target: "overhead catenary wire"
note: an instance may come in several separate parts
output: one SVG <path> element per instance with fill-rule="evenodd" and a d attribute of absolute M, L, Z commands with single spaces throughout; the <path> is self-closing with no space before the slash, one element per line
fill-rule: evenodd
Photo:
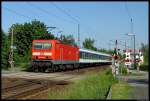
<path fill-rule="evenodd" d="M 36 20 L 37 18 L 40 19 L 40 16 L 38 15 L 30 9 L 30 11 L 32 14 L 32 16 L 33 14 Z M 33 8 L 31 5 L 26 2 L 25 2 L 28 6 Z"/>
<path fill-rule="evenodd" d="M 59 10 L 65 14 L 73 20 L 78 23 L 80 22 L 76 19 L 76 18 L 71 15 L 65 10 L 56 5 L 55 3 L 51 2 L 49 3 Z"/>
<path fill-rule="evenodd" d="M 50 13 L 50 15 L 55 16 L 55 18 L 59 19 L 59 20 L 63 18 L 61 18 L 51 13 L 51 12 L 48 11 L 33 4 L 27 2 L 27 4 L 29 4 L 31 6 L 47 14 L 49 14 Z M 22 16 L 22 17 L 28 18 L 28 19 L 33 20 L 33 18 L 29 16 L 22 14 L 20 12 L 17 12 L 13 10 L 8 8 L 9 8 L 3 7 L 5 9 L 8 11 L 18 15 L 18 16 Z M 67 16 L 70 17 L 73 21 L 71 21 L 71 22 L 67 20 L 65 20 L 65 21 L 70 22 L 71 24 L 75 24 L 75 21 L 76 21 L 76 23 L 79 23 L 79 21 L 68 13 L 67 13 L 67 11 L 64 10 L 60 10 L 65 13 Z M 88 30 L 85 30 L 86 32 L 89 33 L 88 29 L 89 30 L 89 28 L 87 28 Z M 59 7 L 59 9 L 62 9 Z M 56 6 L 56 4 L 54 4 Z M 85 26 L 83 26 L 85 28 Z M 57 8 L 58 8 L 58 5 Z M 63 19 L 64 22 L 64 19 Z M 39 17 L 38 17 L 39 18 Z M 61 20 L 62 21 L 62 20 Z"/>
<path fill-rule="evenodd" d="M 68 22 L 72 24 L 77 24 L 73 21 L 71 21 L 61 18 L 63 17 L 60 17 L 55 14 L 54 14 L 51 12 L 47 10 L 45 10 L 45 9 L 38 6 L 32 3 L 26 2 L 26 3 L 36 9 L 41 11 L 42 12 L 43 12 L 48 15 L 54 17 L 56 19 L 60 20 L 61 21 Z M 57 26 L 57 28 L 58 28 L 58 27 Z"/>
<path fill-rule="evenodd" d="M 71 15 L 67 12 L 68 10 L 61 7 L 61 8 L 54 3 L 52 1 L 50 4 L 57 8 L 57 9 L 65 14 L 70 18 L 78 23 L 79 23 L 79 20 L 77 20 L 77 17 L 79 19 L 79 17 L 75 16 L 76 15 L 73 16 Z M 93 28 L 86 23 L 86 27 L 87 25 L 88 27 L 87 29 L 85 26 L 81 26 L 84 27 L 86 29 L 91 30 L 92 29 L 93 31 Z M 91 31 L 92 33 L 94 32 L 92 31 Z"/>
<path fill-rule="evenodd" d="M 82 24 L 78 22 L 80 21 L 76 19 L 78 18 L 79 20 L 79 17 L 75 16 L 75 17 L 71 15 L 67 12 L 68 10 L 61 7 L 60 7 L 54 3 L 53 2 L 49 3 L 52 5 L 56 8 L 61 12 L 68 16 L 68 17 L 77 23 L 81 25 Z M 84 26 L 81 27 L 86 31 L 88 35 L 89 35 L 91 36 L 90 37 L 94 35 L 92 33 L 94 32 L 90 30 L 93 29 L 91 27 L 87 25 L 87 22 L 86 25 L 87 26 L 89 27 L 87 28 Z M 89 34 L 89 30 L 90 31 L 92 35 L 91 35 Z M 84 23 L 84 25 L 85 25 L 85 24 Z"/>
<path fill-rule="evenodd" d="M 32 20 L 32 18 L 28 16 L 24 15 L 13 10 L 6 7 L 1 7 L 8 11 L 13 13 L 19 16 L 21 16 Z"/>
<path fill-rule="evenodd" d="M 40 7 L 32 3 L 27 2 L 27 4 L 28 4 L 33 7 L 41 11 L 50 16 L 52 16 L 57 19 L 59 20 L 62 19 L 61 21 L 65 21 L 71 23 L 71 24 L 75 24 L 76 23 L 71 21 L 61 18 L 63 17 L 59 17 L 51 12 Z"/>

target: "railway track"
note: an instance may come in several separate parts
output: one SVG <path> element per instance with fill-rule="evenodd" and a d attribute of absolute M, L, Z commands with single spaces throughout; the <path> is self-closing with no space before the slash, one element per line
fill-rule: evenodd
<path fill-rule="evenodd" d="M 58 73 L 48 74 L 43 73 L 43 79 L 41 74 L 41 76 L 38 75 L 40 74 L 32 74 L 32 77 L 28 78 L 30 77 L 26 74 L 27 76 L 22 75 L 22 78 L 19 73 L 16 75 L 14 75 L 14 79 L 12 75 L 11 76 L 11 77 L 6 76 L 5 78 L 7 82 L 3 82 L 2 85 L 2 90 L 1 88 L 2 94 L 2 99 L 21 99 L 25 98 L 29 96 L 31 96 L 40 92 L 46 90 L 51 87 L 53 87 L 57 85 L 60 86 L 67 85 L 75 81 L 73 80 L 79 77 L 79 75 L 83 75 L 85 73 L 93 71 L 96 72 L 99 70 L 93 68 L 87 68 L 85 69 L 80 69 L 78 72 L 77 70 L 71 71 L 62 72 Z M 40 78 L 35 78 L 35 77 L 39 77 Z M 17 75 L 19 76 L 17 79 Z M 2 75 L 2 79 L 4 78 Z M 7 80 L 8 77 L 8 82 Z M 100 70 L 102 69 L 98 69 Z"/>

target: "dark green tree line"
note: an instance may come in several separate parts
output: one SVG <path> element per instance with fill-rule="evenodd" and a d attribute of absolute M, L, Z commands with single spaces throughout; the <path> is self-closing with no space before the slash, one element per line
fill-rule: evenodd
<path fill-rule="evenodd" d="M 90 38 L 86 38 L 83 43 L 83 47 L 87 49 L 91 49 L 92 50 L 97 51 L 97 49 L 94 45 L 95 40 Z"/>
<path fill-rule="evenodd" d="M 63 42 L 61 43 L 68 44 L 72 45 L 77 46 L 77 43 L 76 43 L 74 38 L 73 35 L 61 35 L 60 40 Z"/>
<path fill-rule="evenodd" d="M 2 32 L 2 36 L 1 49 L 1 64 L 2 68 L 7 69 L 9 65 L 8 60 L 9 56 L 8 52 L 9 54 L 10 46 L 10 41 L 8 37 L 9 36 L 5 34 L 7 33 L 4 33 L 3 29 Z"/>
<path fill-rule="evenodd" d="M 144 60 L 144 64 L 148 65 L 149 63 L 149 45 L 147 44 L 141 43 L 141 49 L 143 52 Z"/>

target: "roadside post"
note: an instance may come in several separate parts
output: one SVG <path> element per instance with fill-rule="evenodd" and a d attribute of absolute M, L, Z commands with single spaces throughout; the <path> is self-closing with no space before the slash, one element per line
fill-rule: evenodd
<path fill-rule="evenodd" d="M 10 30 L 12 31 L 11 34 L 11 43 L 9 56 L 8 62 L 10 63 L 11 67 L 12 70 L 14 67 L 13 54 L 13 28 Z"/>
<path fill-rule="evenodd" d="M 114 76 L 115 70 L 115 65 L 114 67 L 115 63 L 114 55 L 112 55 L 112 73 Z"/>

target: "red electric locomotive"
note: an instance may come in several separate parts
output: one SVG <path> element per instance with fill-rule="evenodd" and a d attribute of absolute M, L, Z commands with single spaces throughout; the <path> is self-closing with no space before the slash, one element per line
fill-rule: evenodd
<path fill-rule="evenodd" d="M 67 66 L 72 66 L 76 67 L 79 62 L 79 48 L 71 45 L 63 44 L 59 41 L 57 40 L 33 40 L 32 45 L 32 69 L 35 71 L 45 71 L 50 70 L 54 71 L 61 68 L 63 69 Z"/>

